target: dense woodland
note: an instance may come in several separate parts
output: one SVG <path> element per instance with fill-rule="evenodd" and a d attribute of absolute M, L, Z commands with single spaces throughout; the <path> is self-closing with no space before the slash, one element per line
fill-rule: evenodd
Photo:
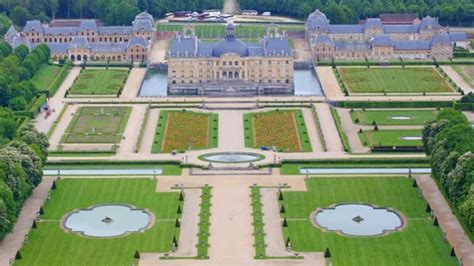
<path fill-rule="evenodd" d="M 359 19 L 369 17 L 376 17 L 381 13 L 417 13 L 421 16 L 429 15 L 439 17 L 442 23 L 446 25 L 472 25 L 474 21 L 474 0 L 239 0 L 241 9 L 255 9 L 261 12 L 268 11 L 277 14 L 305 19 L 311 12 L 318 8 L 325 12 L 332 23 L 356 23 Z M 45 21 L 55 18 L 97 18 L 109 25 L 125 25 L 130 23 L 139 11 L 147 10 L 156 17 L 162 17 L 165 13 L 180 10 L 201 10 L 213 8 L 222 8 L 223 0 L 93 0 L 0 0 L 0 13 L 5 12 L 16 25 L 23 26 L 26 20 L 35 18 Z"/>
<path fill-rule="evenodd" d="M 469 123 L 465 116 L 461 112 L 451 109 L 447 109 L 440 112 L 435 120 L 426 123 L 423 132 L 423 141 L 427 154 L 431 156 L 432 169 L 433 175 L 438 181 L 446 196 L 451 203 L 452 207 L 458 212 L 461 219 L 471 233 L 474 233 L 474 133 L 474 129 Z M 472 93 L 465 96 L 463 102 L 474 102 L 474 96 Z"/>
<path fill-rule="evenodd" d="M 42 168 L 47 156 L 48 139 L 45 134 L 38 133 L 32 124 L 28 124 L 28 119 L 21 114 L 31 105 L 33 100 L 38 96 L 39 91 L 29 80 L 44 63 L 48 61 L 50 52 L 48 47 L 44 45 L 37 46 L 31 53 L 25 46 L 19 46 L 13 50 L 7 43 L 1 42 L 0 47 L 0 239 L 11 230 L 23 203 L 31 193 L 32 189 L 40 183 L 42 176 Z"/>

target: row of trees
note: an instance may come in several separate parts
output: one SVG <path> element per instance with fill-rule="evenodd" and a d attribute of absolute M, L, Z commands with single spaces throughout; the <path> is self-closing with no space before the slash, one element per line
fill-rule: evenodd
<path fill-rule="evenodd" d="M 443 0 L 239 0 L 241 9 L 255 9 L 261 12 L 266 11 L 270 11 L 276 14 L 305 18 L 313 11 L 318 8 L 324 12 L 331 21 L 331 23 L 356 23 L 358 19 L 370 17 L 377 17 L 382 13 L 417 13 L 421 16 L 429 15 L 439 17 L 443 23 L 451 25 L 472 25 L 474 22 L 474 2 L 471 0 L 453 0 L 449 1 Z"/>
<path fill-rule="evenodd" d="M 29 80 L 40 68 L 44 64 L 48 62 L 50 55 L 49 47 L 43 44 L 39 45 L 30 53 L 29 49 L 25 46 L 21 45 L 12 50 L 9 44 L 4 42 L 0 44 L 0 106 L 9 107 L 15 111 L 20 111 L 25 109 L 33 98 L 37 95 L 38 91 L 35 85 Z"/>
<path fill-rule="evenodd" d="M 47 156 L 48 140 L 45 134 L 37 132 L 33 125 L 29 124 L 17 130 L 16 118 L 11 111 L 5 108 L 0 108 L 0 240 L 7 233 L 11 231 L 16 220 L 19 212 L 24 202 L 32 192 L 33 188 L 41 182 L 42 176 L 42 168 Z"/>
<path fill-rule="evenodd" d="M 427 153 L 431 158 L 433 176 L 438 180 L 448 199 L 460 214 L 460 218 L 467 226 L 469 231 L 474 233 L 474 129 L 469 123 L 466 118 L 461 112 L 450 109 L 440 111 L 435 120 L 427 122 L 423 130 L 423 142 Z"/>
<path fill-rule="evenodd" d="M 146 10 L 157 17 L 162 16 L 166 13 L 178 10 L 199 10 L 211 8 L 222 8 L 222 0 L 182 0 L 178 1 L 172 0 L 33 0 L 26 1 L 22 0 L 2 0 L 0 3 L 0 12 L 6 12 L 15 25 L 23 26 L 28 19 L 37 19 L 45 21 L 54 18 L 97 18 L 109 25 L 129 25 L 133 19 L 135 15 L 141 11 Z"/>

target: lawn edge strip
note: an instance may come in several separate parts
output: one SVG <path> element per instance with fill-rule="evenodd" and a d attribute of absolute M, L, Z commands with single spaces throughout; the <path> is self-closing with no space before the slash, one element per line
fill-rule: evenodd
<path fill-rule="evenodd" d="M 342 127 L 342 123 L 340 119 L 340 117 L 337 111 L 338 110 L 333 107 L 330 107 L 331 111 L 331 113 L 335 122 L 339 135 L 345 151 L 349 153 L 351 153 L 352 152 L 347 136 L 343 130 Z"/>

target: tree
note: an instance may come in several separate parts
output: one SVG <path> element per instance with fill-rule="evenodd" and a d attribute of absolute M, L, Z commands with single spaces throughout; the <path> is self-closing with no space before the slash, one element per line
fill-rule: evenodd
<path fill-rule="evenodd" d="M 26 22 L 30 17 L 30 15 L 27 9 L 21 6 L 16 6 L 12 11 L 10 15 L 10 18 L 14 24 L 23 27 L 26 23 Z"/>
<path fill-rule="evenodd" d="M 9 106 L 12 110 L 16 111 L 20 111 L 26 109 L 26 108 L 28 104 L 26 100 L 22 96 L 18 96 L 10 100 L 10 102 Z"/>
<path fill-rule="evenodd" d="M 329 248 L 327 247 L 324 252 L 324 257 L 326 258 L 330 258 L 331 257 L 331 253 Z"/>
<path fill-rule="evenodd" d="M 21 63 L 26 57 L 29 53 L 29 50 L 27 46 L 23 44 L 21 44 L 15 48 L 13 52 L 18 58 Z"/>
<path fill-rule="evenodd" d="M 7 32 L 9 27 L 10 27 L 11 23 L 9 18 L 8 17 L 5 13 L 1 13 L 0 16 L 0 36 L 2 36 Z"/>

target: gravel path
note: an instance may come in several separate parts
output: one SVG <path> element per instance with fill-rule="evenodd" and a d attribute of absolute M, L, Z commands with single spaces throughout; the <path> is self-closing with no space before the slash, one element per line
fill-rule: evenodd
<path fill-rule="evenodd" d="M 332 67 L 328 67 L 324 66 L 325 67 L 316 67 L 316 71 L 322 87 L 325 95 L 328 99 L 343 98 L 345 97 L 338 83 L 333 71 Z"/>
<path fill-rule="evenodd" d="M 433 179 L 429 176 L 418 176 L 416 179 L 424 197 L 430 205 L 433 211 L 433 213 L 437 218 L 440 226 L 445 233 L 448 241 L 454 248 L 458 258 L 462 261 L 461 265 L 474 265 L 474 246 L 464 231 L 464 230 L 441 193 Z"/>
<path fill-rule="evenodd" d="M 127 125 L 124 131 L 122 140 L 119 145 L 118 155 L 125 154 L 130 154 L 135 152 L 136 143 L 137 143 L 140 132 L 140 127 L 144 121 L 147 107 L 146 105 L 135 105 L 132 109 Z"/>
<path fill-rule="evenodd" d="M 224 0 L 223 8 L 223 12 L 225 13 L 232 14 L 238 14 L 240 11 L 239 4 L 237 0 Z"/>
<path fill-rule="evenodd" d="M 49 99 L 48 103 L 51 109 L 55 110 L 46 120 L 44 112 L 38 114 L 35 121 L 35 125 L 37 129 L 41 132 L 47 133 L 51 127 L 54 121 L 56 120 L 64 106 L 64 96 L 66 92 L 72 85 L 74 81 L 79 74 L 81 69 L 80 67 L 73 67 L 67 76 L 54 96 Z"/>
<path fill-rule="evenodd" d="M 147 68 L 132 68 L 132 69 L 126 82 L 122 91 L 122 93 L 120 97 L 122 99 L 132 99 L 138 96 L 139 91 L 144 78 L 147 72 Z"/>
<path fill-rule="evenodd" d="M 141 146 L 139 150 L 140 155 L 141 154 L 150 154 L 152 150 L 152 146 L 154 141 L 155 133 L 158 122 L 159 115 L 160 111 L 160 109 L 154 108 L 149 111 L 147 123 L 145 126 L 144 133 L 142 140 Z"/>
<path fill-rule="evenodd" d="M 441 66 L 441 67 L 448 76 L 463 90 L 465 94 L 468 94 L 470 92 L 474 92 L 474 88 L 471 87 L 451 66 Z"/>
<path fill-rule="evenodd" d="M 331 113 L 330 106 L 326 103 L 316 103 L 315 105 L 317 114 L 321 125 L 322 131 L 326 144 L 328 152 L 343 152 L 343 146 L 341 141 L 339 135 L 336 125 Z"/>
<path fill-rule="evenodd" d="M 33 221 L 36 217 L 36 214 L 45 201 L 54 180 L 52 177 L 44 177 L 41 183 L 34 189 L 32 194 L 25 202 L 22 208 L 17 221 L 12 232 L 6 235 L 0 243 L 0 265 L 10 265 L 10 260 L 14 258 L 17 251 L 22 247 L 25 237 L 30 231 Z"/>
<path fill-rule="evenodd" d="M 315 119 L 311 110 L 312 109 L 306 108 L 301 108 L 306 125 L 307 131 L 311 145 L 314 152 L 324 152 L 321 142 L 320 137 L 318 133 L 317 128 L 315 121 Z"/>
<path fill-rule="evenodd" d="M 367 153 L 371 151 L 368 147 L 364 147 L 358 135 L 358 130 L 363 127 L 353 124 L 352 120 L 350 116 L 349 109 L 336 108 L 341 119 L 343 131 L 344 131 L 348 139 L 350 147 L 351 147 L 352 153 Z M 368 127 L 363 129 L 373 128 L 366 126 Z"/>

